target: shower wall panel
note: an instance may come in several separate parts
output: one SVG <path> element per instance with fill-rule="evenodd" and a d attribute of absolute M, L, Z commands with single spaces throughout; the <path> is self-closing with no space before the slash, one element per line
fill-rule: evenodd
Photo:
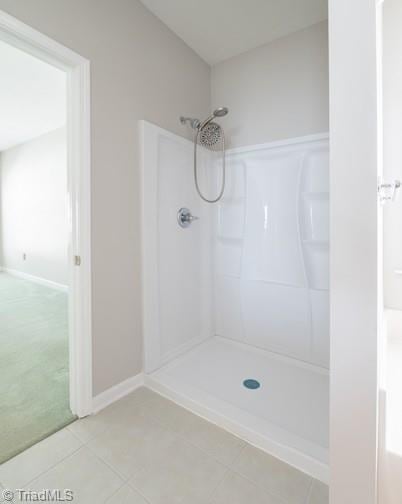
<path fill-rule="evenodd" d="M 201 201 L 194 189 L 193 172 L 193 148 L 191 142 L 147 122 L 143 122 L 143 170 L 142 174 L 143 186 L 143 286 L 144 308 L 145 370 L 149 372 L 205 339 L 213 335 L 211 308 L 212 287 L 211 240 L 211 209 Z M 177 212 L 181 207 L 187 207 L 199 220 L 194 221 L 188 228 L 184 229 L 178 225 Z M 201 152 L 200 167 L 203 174 L 207 153 Z"/>
<path fill-rule="evenodd" d="M 231 150 L 227 156 L 227 187 L 223 200 L 214 208 L 215 330 L 218 335 L 325 367 L 329 366 L 328 233 L 329 174 L 328 141 L 323 136 L 307 139 Z"/>

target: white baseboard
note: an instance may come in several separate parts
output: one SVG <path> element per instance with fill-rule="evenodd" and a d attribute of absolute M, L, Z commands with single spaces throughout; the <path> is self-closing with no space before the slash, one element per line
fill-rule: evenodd
<path fill-rule="evenodd" d="M 93 398 L 92 409 L 92 413 L 94 414 L 98 412 L 142 386 L 144 385 L 144 376 L 142 372 L 114 386 L 99 394 Z"/>
<path fill-rule="evenodd" d="M 0 271 L 7 273 L 13 276 L 21 278 L 32 282 L 52 288 L 58 290 L 65 292 L 68 292 L 68 286 L 63 284 L 62 284 L 49 280 L 39 277 L 23 272 L 12 269 L 1 267 Z"/>

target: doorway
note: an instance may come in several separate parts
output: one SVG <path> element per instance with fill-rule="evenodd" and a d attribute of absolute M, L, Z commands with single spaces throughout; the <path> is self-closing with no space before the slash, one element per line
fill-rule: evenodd
<path fill-rule="evenodd" d="M 72 421 L 74 417 L 83 417 L 92 412 L 90 203 L 89 61 L 6 14 L 0 11 L 0 49 L 3 53 L 2 64 L 9 61 L 10 72 L 3 71 L 4 85 L 15 101 L 8 119 L 8 125 L 0 129 L 2 157 L 1 177 L 2 217 L 2 271 L 0 275 L 0 299 L 3 325 L 0 352 L 2 363 L 2 408 L 6 417 L 2 422 L 2 444 L 0 452 L 0 463 Z"/>

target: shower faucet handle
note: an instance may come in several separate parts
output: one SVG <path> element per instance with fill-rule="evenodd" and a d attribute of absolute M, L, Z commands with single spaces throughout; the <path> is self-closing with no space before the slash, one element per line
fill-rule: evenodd
<path fill-rule="evenodd" d="M 180 208 L 177 214 L 177 219 L 178 223 L 182 228 L 186 228 L 190 226 L 193 221 L 199 219 L 199 217 L 192 215 L 191 211 L 187 208 L 183 207 L 184 208 Z"/>

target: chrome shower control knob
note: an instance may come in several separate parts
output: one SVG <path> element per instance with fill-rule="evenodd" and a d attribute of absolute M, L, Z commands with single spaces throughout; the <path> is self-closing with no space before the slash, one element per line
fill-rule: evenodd
<path fill-rule="evenodd" d="M 180 208 L 177 214 L 177 219 L 178 223 L 182 228 L 186 228 L 190 226 L 193 221 L 199 219 L 199 217 L 195 216 L 192 215 L 190 210 L 187 208 Z"/>

